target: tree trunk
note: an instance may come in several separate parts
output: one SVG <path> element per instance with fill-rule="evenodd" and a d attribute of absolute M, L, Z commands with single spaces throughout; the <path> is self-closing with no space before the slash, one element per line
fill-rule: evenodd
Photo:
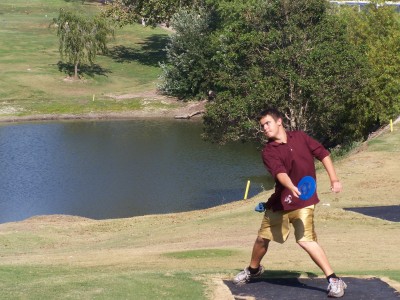
<path fill-rule="evenodd" d="M 193 112 L 189 114 L 183 115 L 177 115 L 173 117 L 176 119 L 189 119 L 194 116 L 199 114 L 203 114 L 205 112 L 204 110 L 200 110 L 200 111 Z"/>
<path fill-rule="evenodd" d="M 78 63 L 75 63 L 74 70 L 74 78 L 77 79 L 78 79 Z"/>

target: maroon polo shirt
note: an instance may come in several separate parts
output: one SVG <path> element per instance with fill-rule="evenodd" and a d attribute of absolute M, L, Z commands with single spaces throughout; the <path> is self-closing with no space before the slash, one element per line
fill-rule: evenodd
<path fill-rule="evenodd" d="M 316 192 L 312 197 L 305 201 L 295 197 L 291 191 L 283 186 L 277 179 L 276 176 L 279 173 L 287 173 L 294 185 L 297 185 L 301 178 L 305 176 L 310 176 L 316 179 L 316 175 L 314 158 L 321 160 L 329 155 L 329 151 L 324 148 L 320 143 L 301 131 L 287 131 L 287 143 L 278 143 L 275 141 L 269 141 L 262 151 L 262 157 L 264 164 L 275 180 L 275 192 L 271 195 L 266 204 L 266 207 L 274 211 L 283 210 L 290 210 L 302 208 L 320 202 Z"/>

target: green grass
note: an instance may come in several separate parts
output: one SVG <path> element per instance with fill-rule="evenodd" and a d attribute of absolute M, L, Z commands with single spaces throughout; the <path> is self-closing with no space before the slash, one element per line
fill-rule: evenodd
<path fill-rule="evenodd" d="M 222 258 L 230 256 L 232 256 L 236 251 L 232 250 L 222 249 L 201 249 L 199 250 L 194 250 L 175 252 L 168 253 L 164 254 L 166 256 L 171 258 L 180 259 L 195 259 L 214 258 L 220 257 Z"/>
<path fill-rule="evenodd" d="M 141 109 L 140 97 L 134 97 L 136 93 L 156 89 L 160 73 L 159 62 L 165 60 L 165 54 L 164 50 L 168 36 L 167 32 L 161 29 L 146 28 L 140 25 L 132 25 L 117 30 L 116 39 L 109 44 L 110 53 L 97 56 L 94 66 L 80 65 L 81 80 L 77 81 L 66 80 L 71 73 L 71 66 L 61 61 L 58 49 L 58 39 L 55 28 L 48 27 L 52 20 L 57 17 L 60 8 L 76 6 L 92 14 L 100 12 L 101 6 L 95 3 L 82 5 L 80 1 L 72 2 L 60 0 L 46 1 L 42 0 L 30 1 L 18 1 L 4 0 L 0 5 L 0 75 L 2 79 L 0 83 L 0 115 L 7 115 L 7 111 L 12 111 L 11 115 L 19 115 L 71 113 L 84 113 L 88 112 L 134 110 Z M 116 102 L 110 95 L 133 94 L 132 99 Z M 90 101 L 95 94 L 98 102 L 94 103 Z"/>
<path fill-rule="evenodd" d="M 0 266 L 0 286 L 2 299 L 117 299 L 204 299 L 203 284 L 201 280 L 193 278 L 193 274 L 185 273 L 163 273 L 135 271 L 122 271 L 118 272 L 105 268 L 81 268 L 26 266 Z"/>
<path fill-rule="evenodd" d="M 374 276 L 378 278 L 385 278 L 385 277 L 395 281 L 400 282 L 400 269 L 399 271 L 393 270 L 378 270 L 365 272 L 357 270 L 356 271 L 350 272 L 343 272 L 343 275 L 341 276 L 358 276 Z"/>
<path fill-rule="evenodd" d="M 2 299 L 121 299 L 167 299 L 171 300 L 178 299 L 206 299 L 205 292 L 205 285 L 203 274 L 191 272 L 147 272 L 140 270 L 116 270 L 112 268 L 87 267 L 83 268 L 60 266 L 45 267 L 41 266 L 0 266 L 0 286 Z M 297 278 L 305 275 L 311 278 L 319 275 L 311 272 L 307 273 L 297 271 L 269 270 L 263 274 L 263 278 Z M 389 278 L 400 282 L 400 271 L 391 271 L 377 270 L 365 272 L 358 271 L 340 273 L 343 276 L 363 275 Z M 238 270 L 230 270 L 234 273 Z M 228 273 L 230 271 L 220 270 Z"/>
<path fill-rule="evenodd" d="M 383 137 L 379 136 L 369 141 L 368 142 L 368 149 L 371 151 L 382 151 L 395 152 L 399 152 L 400 150 L 400 135 L 395 133 L 400 130 L 400 126 L 398 124 L 394 126 L 393 127 L 393 132 L 391 132 L 387 134 Z"/>
<path fill-rule="evenodd" d="M 355 271 L 342 272 L 339 274 L 343 277 L 366 276 L 366 277 L 389 278 L 392 280 L 400 282 L 400 271 L 386 270 L 380 270 L 366 271 L 368 272 L 362 271 L 357 270 Z M 298 271 L 276 270 L 267 270 L 263 273 L 262 278 L 298 278 L 306 276 L 310 278 L 322 276 L 321 273 L 306 272 Z"/>

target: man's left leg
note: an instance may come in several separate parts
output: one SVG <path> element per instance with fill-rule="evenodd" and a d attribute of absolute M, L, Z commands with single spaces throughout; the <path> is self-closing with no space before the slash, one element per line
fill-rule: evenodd
<path fill-rule="evenodd" d="M 325 253 L 321 246 L 316 242 L 298 242 L 299 245 L 309 254 L 312 259 L 320 268 L 324 273 L 327 279 L 329 284 L 328 289 L 328 296 L 336 298 L 343 297 L 344 295 L 344 291 L 347 287 L 346 283 L 335 274 L 332 269 Z"/>
<path fill-rule="evenodd" d="M 329 284 L 328 289 L 328 296 L 337 298 L 342 297 L 347 286 L 341 279 L 337 277 L 332 268 L 324 251 L 317 241 L 317 236 L 314 230 L 314 206 L 310 206 L 293 212 L 291 215 L 291 221 L 295 229 L 296 242 L 308 253 L 311 258 L 324 273 Z"/>
<path fill-rule="evenodd" d="M 333 269 L 331 267 L 327 257 L 324 250 L 322 248 L 316 241 L 312 241 L 306 242 L 299 241 L 298 244 L 308 253 L 311 258 L 318 266 L 324 273 L 327 277 L 333 273 Z"/>

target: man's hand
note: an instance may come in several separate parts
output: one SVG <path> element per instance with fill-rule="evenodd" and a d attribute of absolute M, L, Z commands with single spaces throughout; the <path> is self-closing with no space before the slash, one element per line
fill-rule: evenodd
<path fill-rule="evenodd" d="M 342 191 L 342 185 L 340 181 L 338 180 L 336 180 L 331 182 L 331 191 L 335 193 L 338 193 Z"/>
<path fill-rule="evenodd" d="M 331 156 L 327 156 L 321 161 L 327 172 L 331 182 L 331 191 L 335 193 L 338 193 L 342 191 L 342 187 L 341 183 L 338 178 L 336 174 L 335 167 L 334 169 L 333 163 L 330 157 Z"/>
<path fill-rule="evenodd" d="M 289 177 L 286 173 L 278 173 L 276 176 L 278 180 L 283 186 L 287 188 L 292 192 L 295 197 L 299 198 L 299 197 L 301 194 L 297 186 L 294 185 Z"/>
<path fill-rule="evenodd" d="M 299 187 L 293 186 L 293 188 L 291 190 L 294 196 L 298 198 L 300 197 L 301 193 L 298 188 Z"/>

